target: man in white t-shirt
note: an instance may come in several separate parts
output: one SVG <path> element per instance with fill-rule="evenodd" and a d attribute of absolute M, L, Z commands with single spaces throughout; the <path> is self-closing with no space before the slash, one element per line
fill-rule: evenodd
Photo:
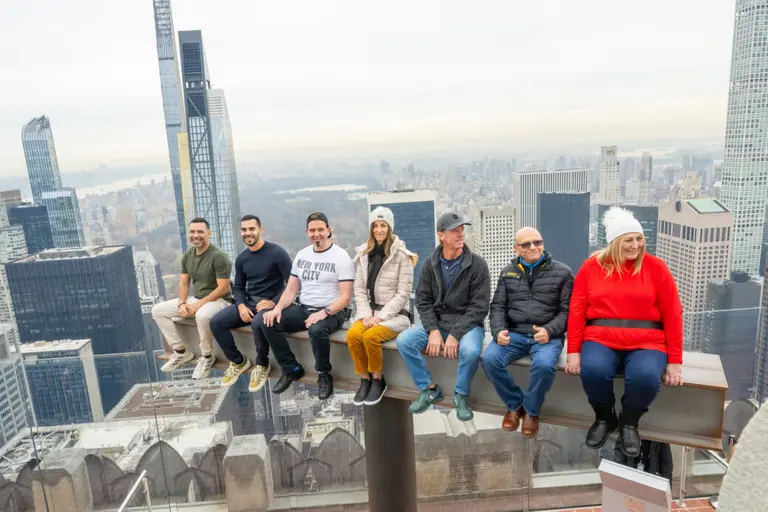
<path fill-rule="evenodd" d="M 303 377 L 304 369 L 297 361 L 285 337 L 286 333 L 308 330 L 315 359 L 315 369 L 318 373 L 318 395 L 321 400 L 329 398 L 333 392 L 330 357 L 330 335 L 340 329 L 345 319 L 345 310 L 350 302 L 355 274 L 354 264 L 346 251 L 332 242 L 332 233 L 326 216 L 321 213 L 313 213 L 307 219 L 307 234 L 312 244 L 299 252 L 294 259 L 290 277 L 277 305 L 263 316 L 263 333 L 283 370 L 283 375 L 272 389 L 274 393 L 281 393 L 288 389 L 293 382 Z M 301 291 L 299 303 L 293 302 Z"/>

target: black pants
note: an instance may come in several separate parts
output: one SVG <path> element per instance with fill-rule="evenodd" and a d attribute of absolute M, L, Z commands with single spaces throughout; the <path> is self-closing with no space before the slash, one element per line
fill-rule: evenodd
<path fill-rule="evenodd" d="M 233 305 L 220 311 L 211 319 L 210 327 L 214 337 L 229 361 L 239 364 L 243 362 L 244 357 L 236 346 L 231 329 L 247 326 L 251 326 L 257 353 L 255 365 L 269 366 L 269 345 L 262 330 L 263 322 L 263 314 L 268 310 L 263 310 L 255 314 L 250 323 L 242 322 L 237 306 Z"/>
<path fill-rule="evenodd" d="M 263 333 L 282 368 L 284 373 L 293 373 L 299 365 L 288 343 L 285 334 L 307 330 L 305 323 L 307 319 L 315 310 L 302 305 L 295 304 L 282 311 L 280 323 L 276 323 L 271 327 L 263 326 Z M 330 360 L 330 335 L 341 328 L 345 319 L 343 311 L 317 322 L 309 327 L 308 332 L 315 359 L 315 371 L 322 373 L 329 373 L 332 368 Z"/>

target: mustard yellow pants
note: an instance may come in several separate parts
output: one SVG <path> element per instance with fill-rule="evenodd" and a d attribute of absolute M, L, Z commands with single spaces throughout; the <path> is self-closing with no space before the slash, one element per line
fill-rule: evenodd
<path fill-rule="evenodd" d="M 361 320 L 356 320 L 347 332 L 347 342 L 350 353 L 353 360 L 356 374 L 361 375 L 367 373 L 381 372 L 383 368 L 383 360 L 382 343 L 397 338 L 397 333 L 389 328 L 377 325 L 366 329 Z"/>

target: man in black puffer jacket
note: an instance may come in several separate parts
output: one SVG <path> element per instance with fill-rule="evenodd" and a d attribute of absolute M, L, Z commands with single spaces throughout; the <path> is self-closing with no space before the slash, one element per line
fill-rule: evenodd
<path fill-rule="evenodd" d="M 522 418 L 522 434 L 527 437 L 535 437 L 538 431 L 540 409 L 555 377 L 556 368 L 563 346 L 563 338 L 566 332 L 569 303 L 573 284 L 573 273 L 568 266 L 553 259 L 544 249 L 544 242 L 538 231 L 527 226 L 518 232 L 515 239 L 516 252 L 519 256 L 509 265 L 502 270 L 490 308 L 490 326 L 493 340 L 482 355 L 483 368 L 508 409 L 503 419 L 502 430 L 516 431 Z M 509 364 L 527 355 L 532 359 L 528 389 L 525 394 L 515 383 L 507 370 Z"/>

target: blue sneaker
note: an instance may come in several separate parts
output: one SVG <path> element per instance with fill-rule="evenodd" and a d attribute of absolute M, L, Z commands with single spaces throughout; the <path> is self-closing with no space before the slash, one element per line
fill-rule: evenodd
<path fill-rule="evenodd" d="M 470 404 L 467 396 L 462 394 L 456 393 L 454 397 L 454 401 L 456 412 L 457 418 L 461 421 L 469 421 L 473 419 L 474 415 Z"/>

